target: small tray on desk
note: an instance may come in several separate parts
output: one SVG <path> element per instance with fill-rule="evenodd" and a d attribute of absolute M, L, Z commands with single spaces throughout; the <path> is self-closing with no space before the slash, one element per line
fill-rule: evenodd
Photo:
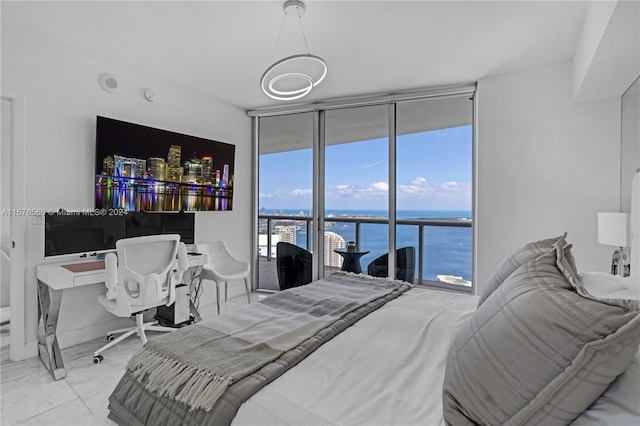
<path fill-rule="evenodd" d="M 105 261 L 93 261 L 91 262 L 84 262 L 72 264 L 62 265 L 62 267 L 74 273 L 78 273 L 92 271 L 101 270 L 105 269 Z"/>

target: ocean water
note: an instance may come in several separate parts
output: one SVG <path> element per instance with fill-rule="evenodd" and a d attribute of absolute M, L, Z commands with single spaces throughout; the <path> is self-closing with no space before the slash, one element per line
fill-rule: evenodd
<path fill-rule="evenodd" d="M 472 227 L 424 227 L 424 250 L 422 258 L 423 266 L 423 279 L 435 280 L 437 275 L 452 275 L 461 277 L 466 280 L 472 281 Z M 386 224 L 361 224 L 361 249 L 370 252 L 361 258 L 361 263 L 363 271 L 372 260 L 388 252 L 388 228 Z M 398 210 L 397 219 L 431 219 L 472 218 L 471 211 L 452 210 L 406 211 Z M 398 225 L 396 233 L 396 247 L 414 246 L 418 254 L 418 226 L 408 225 Z M 355 224 L 335 222 L 335 226 L 326 227 L 325 230 L 334 232 L 340 235 L 347 241 L 355 241 Z M 379 216 L 388 217 L 386 211 L 368 210 L 327 210 L 325 215 L 338 215 Z M 303 247 L 306 245 L 306 230 L 304 226 L 297 232 L 297 244 Z M 276 214 L 298 215 L 301 210 L 278 210 Z M 310 211 L 303 211 L 304 215 L 310 215 Z M 416 276 L 418 273 L 418 264 L 416 264 Z"/>

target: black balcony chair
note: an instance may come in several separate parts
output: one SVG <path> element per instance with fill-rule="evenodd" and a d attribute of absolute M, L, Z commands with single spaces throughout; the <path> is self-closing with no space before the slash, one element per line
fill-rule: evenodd
<path fill-rule="evenodd" d="M 415 247 L 404 247 L 396 250 L 396 279 L 413 283 L 415 274 Z M 370 263 L 367 268 L 367 273 L 372 276 L 379 277 L 388 277 L 388 253 L 379 257 Z"/>
<path fill-rule="evenodd" d="M 312 281 L 312 253 L 298 246 L 284 242 L 278 242 L 276 248 L 277 271 L 280 290 L 282 290 L 307 284 Z"/>

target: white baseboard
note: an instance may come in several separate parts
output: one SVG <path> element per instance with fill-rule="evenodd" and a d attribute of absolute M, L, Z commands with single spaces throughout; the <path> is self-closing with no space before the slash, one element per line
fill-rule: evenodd
<path fill-rule="evenodd" d="M 135 319 L 131 318 L 114 318 L 114 319 L 78 329 L 71 330 L 61 333 L 57 336 L 60 347 L 62 349 L 99 338 L 106 338 L 107 332 L 118 329 L 136 325 L 135 324 Z"/>

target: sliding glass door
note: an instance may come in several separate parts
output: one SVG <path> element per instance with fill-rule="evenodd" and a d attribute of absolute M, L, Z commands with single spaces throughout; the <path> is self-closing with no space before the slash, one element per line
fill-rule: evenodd
<path fill-rule="evenodd" d="M 387 105 L 370 106 L 335 109 L 326 112 L 325 135 L 325 172 L 324 187 L 325 199 L 324 254 L 325 275 L 342 267 L 345 254 L 338 253 L 351 240 L 354 244 L 357 252 L 367 252 L 353 261 L 365 271 L 372 260 L 388 251 L 388 208 L 389 198 L 388 183 L 389 159 L 388 120 Z"/>
<path fill-rule="evenodd" d="M 276 266 L 276 248 L 278 242 L 286 242 L 310 250 L 311 240 L 311 232 L 313 173 L 313 113 L 301 113 L 259 118 L 259 173 L 258 184 L 259 188 L 258 207 L 258 289 L 279 290 Z"/>
<path fill-rule="evenodd" d="M 294 107 L 276 112 L 250 111 L 260 125 L 255 140 L 259 148 L 259 176 L 256 194 L 258 222 L 257 248 L 261 264 L 275 261 L 275 243 L 292 237 L 297 245 L 314 253 L 313 275 L 321 277 L 343 267 L 345 261 L 358 259 L 347 266 L 352 271 L 402 278 L 413 282 L 471 292 L 473 288 L 473 104 L 474 86 L 463 86 L 440 91 L 436 89 L 367 101 L 349 100 Z M 277 277 L 268 278 L 261 265 L 258 288 L 276 288 Z M 411 263 L 404 258 L 387 255 L 395 252 L 410 253 Z M 357 257 L 342 252 L 352 241 Z M 377 267 L 367 268 L 375 259 Z"/>
<path fill-rule="evenodd" d="M 398 102 L 396 109 L 396 192 L 397 220 L 396 247 L 415 247 L 415 276 L 422 282 L 445 287 L 450 286 L 470 289 L 472 284 L 472 180 L 473 162 L 472 103 L 470 96 L 461 96 Z"/>

